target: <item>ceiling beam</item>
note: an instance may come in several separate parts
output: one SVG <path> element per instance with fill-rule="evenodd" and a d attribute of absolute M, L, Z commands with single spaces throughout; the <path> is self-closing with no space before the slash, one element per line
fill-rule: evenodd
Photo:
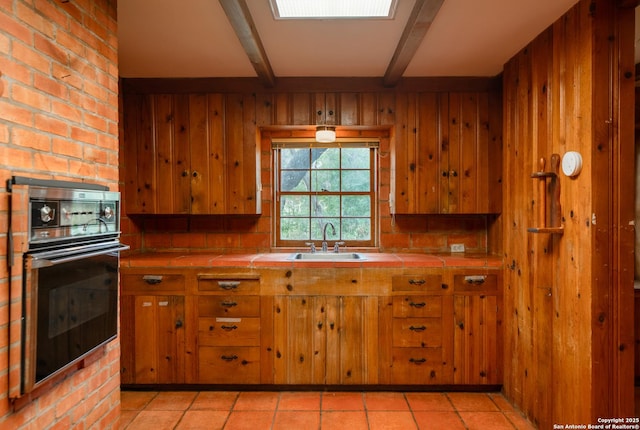
<path fill-rule="evenodd" d="M 219 0 L 220 3 L 257 74 L 259 80 L 267 87 L 273 87 L 275 84 L 275 76 L 272 69 L 258 33 L 245 0 Z"/>
<path fill-rule="evenodd" d="M 383 81 L 385 86 L 395 86 L 401 78 L 403 74 L 420 45 L 430 26 L 438 12 L 444 0 L 416 0 L 414 7 L 405 27 L 403 33 L 388 67 L 385 73 Z"/>

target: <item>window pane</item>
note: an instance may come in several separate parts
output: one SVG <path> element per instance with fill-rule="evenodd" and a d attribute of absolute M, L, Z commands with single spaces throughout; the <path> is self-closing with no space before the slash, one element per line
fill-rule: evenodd
<path fill-rule="evenodd" d="M 369 196 L 343 196 L 342 207 L 342 217 L 357 217 L 370 216 L 371 213 L 370 200 Z"/>
<path fill-rule="evenodd" d="M 316 148 L 312 150 L 312 169 L 338 169 L 340 166 L 340 155 L 339 148 Z"/>
<path fill-rule="evenodd" d="M 311 172 L 312 174 L 312 184 L 311 191 L 329 191 L 336 192 L 340 191 L 340 170 L 327 170 L 315 171 L 315 170 Z"/>
<path fill-rule="evenodd" d="M 343 148 L 342 151 L 342 169 L 370 169 L 370 156 L 371 150 L 368 148 Z"/>
<path fill-rule="evenodd" d="M 309 196 L 306 195 L 302 196 L 281 196 L 281 217 L 306 217 L 310 216 Z"/>
<path fill-rule="evenodd" d="M 370 175 L 368 170 L 343 170 L 342 173 L 342 191 L 361 192 L 368 192 L 370 189 Z"/>
<path fill-rule="evenodd" d="M 340 197 L 335 195 L 329 196 L 312 196 L 312 217 L 340 217 Z"/>
<path fill-rule="evenodd" d="M 369 218 L 344 218 L 342 228 L 342 240 L 356 240 L 363 241 L 371 239 L 371 235 L 370 222 Z"/>
<path fill-rule="evenodd" d="M 309 153 L 308 149 L 281 149 L 281 163 L 282 169 L 309 169 Z"/>
<path fill-rule="evenodd" d="M 282 240 L 309 240 L 310 234 L 309 218 L 287 218 L 281 217 L 280 222 L 280 232 Z"/>
<path fill-rule="evenodd" d="M 311 236 L 312 240 L 322 241 L 324 237 L 325 225 L 326 227 L 326 237 L 327 241 L 336 241 L 340 239 L 340 226 L 338 218 L 317 218 L 312 221 Z M 333 230 L 331 225 L 333 225 L 335 229 L 335 235 Z"/>
<path fill-rule="evenodd" d="M 309 191 L 310 177 L 308 170 L 283 170 L 281 174 L 280 187 L 281 191 Z"/>

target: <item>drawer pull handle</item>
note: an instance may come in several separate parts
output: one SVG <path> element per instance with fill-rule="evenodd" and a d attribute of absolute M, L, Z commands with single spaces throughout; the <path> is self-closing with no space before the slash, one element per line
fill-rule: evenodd
<path fill-rule="evenodd" d="M 230 326 L 222 325 L 221 328 L 226 331 L 230 331 L 234 330 L 238 328 L 236 325 Z"/>
<path fill-rule="evenodd" d="M 219 287 L 225 290 L 230 290 L 237 289 L 241 282 L 237 281 L 218 281 L 218 283 Z"/>
<path fill-rule="evenodd" d="M 411 330 L 417 332 L 421 332 L 426 330 L 426 326 L 422 325 L 423 326 L 413 326 L 413 325 L 408 328 Z"/>
<path fill-rule="evenodd" d="M 409 284 L 414 285 L 421 285 L 425 284 L 426 281 L 423 279 L 410 279 L 409 282 Z"/>
<path fill-rule="evenodd" d="M 410 304 L 409 305 L 416 308 L 422 308 L 426 306 L 426 303 L 424 302 L 417 303 L 412 301 L 408 303 Z"/>
<path fill-rule="evenodd" d="M 225 361 L 230 362 L 238 359 L 238 356 L 234 354 L 235 355 L 230 356 L 222 355 L 220 358 Z"/>
<path fill-rule="evenodd" d="M 229 301 L 223 301 L 220 306 L 229 308 L 237 306 L 237 302 Z"/>
<path fill-rule="evenodd" d="M 161 283 L 163 279 L 163 276 L 159 275 L 144 275 L 143 278 L 144 282 L 145 282 L 149 285 L 156 285 Z"/>
<path fill-rule="evenodd" d="M 467 284 L 476 285 L 481 285 L 485 282 L 486 276 L 465 276 L 465 281 Z"/>
<path fill-rule="evenodd" d="M 424 358 L 417 359 L 411 358 L 410 357 L 409 362 L 410 362 L 414 364 L 419 365 L 425 363 L 427 360 Z"/>

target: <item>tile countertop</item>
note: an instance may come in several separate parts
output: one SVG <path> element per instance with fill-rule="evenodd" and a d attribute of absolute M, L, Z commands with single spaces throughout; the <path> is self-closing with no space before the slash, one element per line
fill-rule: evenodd
<path fill-rule="evenodd" d="M 431 254 L 401 253 L 362 253 L 366 258 L 365 260 L 343 261 L 294 261 L 288 259 L 292 253 L 234 254 L 192 253 L 179 253 L 165 252 L 163 253 L 151 253 L 135 254 L 121 257 L 121 267 L 243 267 L 247 268 L 270 267 L 412 267 L 477 267 L 498 268 L 503 266 L 503 262 L 500 256 L 484 254 Z"/>

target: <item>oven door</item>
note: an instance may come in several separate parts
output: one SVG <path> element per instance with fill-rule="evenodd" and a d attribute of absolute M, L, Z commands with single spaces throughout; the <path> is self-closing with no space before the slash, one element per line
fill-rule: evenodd
<path fill-rule="evenodd" d="M 53 376 L 76 363 L 92 351 L 116 337 L 117 332 L 119 252 L 129 248 L 116 241 L 112 242 L 72 246 L 62 249 L 25 253 L 25 263 L 23 314 L 23 359 L 22 392 L 26 393 Z"/>

